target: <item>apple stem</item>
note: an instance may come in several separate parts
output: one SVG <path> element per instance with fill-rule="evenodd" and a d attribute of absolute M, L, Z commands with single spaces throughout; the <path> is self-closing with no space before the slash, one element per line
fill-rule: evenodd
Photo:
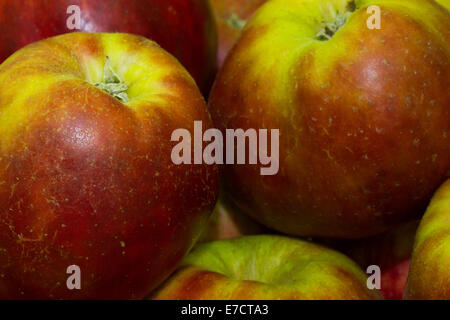
<path fill-rule="evenodd" d="M 110 62 L 109 58 L 107 55 L 104 67 L 103 79 L 103 83 L 94 83 L 95 86 L 111 95 L 115 98 L 124 103 L 129 102 L 128 96 L 126 92 L 128 88 L 128 85 L 122 81 L 118 75 L 113 69 Z"/>
<path fill-rule="evenodd" d="M 335 17 L 334 21 L 328 22 L 323 22 L 323 26 L 321 30 L 316 34 L 316 39 L 321 41 L 325 41 L 330 40 L 333 36 L 346 22 L 348 18 L 356 9 L 356 5 L 354 1 L 350 1 L 347 6 L 347 11 L 344 13 L 338 13 Z"/>
<path fill-rule="evenodd" d="M 237 14 L 236 13 L 232 13 L 230 17 L 227 21 L 227 22 L 230 26 L 240 30 L 243 29 L 246 24 L 247 21 L 239 18 Z"/>

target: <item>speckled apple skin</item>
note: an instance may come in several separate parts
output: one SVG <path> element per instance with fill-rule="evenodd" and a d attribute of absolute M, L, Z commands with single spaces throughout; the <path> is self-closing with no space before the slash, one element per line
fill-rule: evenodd
<path fill-rule="evenodd" d="M 197 239 L 213 208 L 218 194 L 219 170 L 217 166 L 199 165 L 174 165 L 171 159 L 171 132 L 178 128 L 187 128 L 192 134 L 194 120 L 201 120 L 205 129 L 212 125 L 204 100 L 193 79 L 178 61 L 152 41 L 130 34 L 71 33 L 34 43 L 18 51 L 0 66 L 0 299 L 136 299 L 145 296 L 171 273 Z M 106 55 L 117 73 L 129 86 L 127 91 L 130 101 L 124 104 L 93 85 L 102 81 Z M 81 268 L 81 290 L 68 290 L 66 268 L 74 264 Z"/>
<path fill-rule="evenodd" d="M 273 0 L 257 10 L 229 55 L 215 82 L 209 103 L 215 125 L 223 129 L 280 129 L 280 170 L 276 176 L 261 176 L 259 165 L 225 165 L 224 183 L 226 191 L 235 205 L 267 227 L 290 235 L 344 238 L 361 238 L 381 233 L 399 224 L 420 217 L 433 193 L 450 175 L 450 13 L 432 0 L 391 1 L 363 0 L 356 1 L 357 10 L 350 16 L 344 26 L 328 41 L 314 40 L 322 21 L 330 12 L 345 11 L 346 0 Z M 369 5 L 378 5 L 381 10 L 381 29 L 368 30 L 367 25 L 368 14 L 366 10 Z"/>

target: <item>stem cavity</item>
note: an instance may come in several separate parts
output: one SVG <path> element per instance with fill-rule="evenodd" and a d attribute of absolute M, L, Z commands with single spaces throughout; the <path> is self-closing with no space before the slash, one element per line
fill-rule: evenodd
<path fill-rule="evenodd" d="M 103 82 L 94 84 L 95 86 L 109 94 L 121 102 L 126 103 L 130 101 L 126 92 L 128 88 L 127 84 L 121 80 L 117 73 L 114 71 L 110 63 L 109 57 L 107 55 L 105 63 L 103 77 Z"/>
<path fill-rule="evenodd" d="M 348 18 L 356 9 L 356 4 L 354 0 L 351 0 L 347 5 L 345 13 L 336 13 L 333 21 L 322 21 L 322 27 L 315 37 L 317 40 L 324 41 L 330 40 L 333 36 L 346 22 Z"/>

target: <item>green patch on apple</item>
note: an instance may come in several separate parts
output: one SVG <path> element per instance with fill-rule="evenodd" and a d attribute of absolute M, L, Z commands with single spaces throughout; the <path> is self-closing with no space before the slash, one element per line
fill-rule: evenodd
<path fill-rule="evenodd" d="M 382 299 L 379 290 L 370 290 L 367 286 L 367 276 L 354 262 L 344 255 L 338 252 L 310 242 L 281 236 L 269 235 L 258 235 L 218 241 L 198 245 L 182 262 L 177 273 L 170 278 L 157 292 L 153 298 L 160 299 L 312 299 Z"/>

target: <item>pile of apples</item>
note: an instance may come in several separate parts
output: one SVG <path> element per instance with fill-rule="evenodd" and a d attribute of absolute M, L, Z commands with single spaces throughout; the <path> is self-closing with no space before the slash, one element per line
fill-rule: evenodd
<path fill-rule="evenodd" d="M 0 299 L 422 299 L 450 299 L 450 0 L 104 0 L 94 1 L 68 0 L 0 1 Z M 195 135 L 194 121 L 201 121 L 204 129 L 279 129 L 279 171 L 273 175 L 260 175 L 261 164 L 175 164 L 171 156 L 174 146 L 173 131 L 182 128 Z M 372 29 L 368 21 L 378 14 L 380 25 Z M 81 20 L 75 30 L 69 28 L 68 18 Z"/>

